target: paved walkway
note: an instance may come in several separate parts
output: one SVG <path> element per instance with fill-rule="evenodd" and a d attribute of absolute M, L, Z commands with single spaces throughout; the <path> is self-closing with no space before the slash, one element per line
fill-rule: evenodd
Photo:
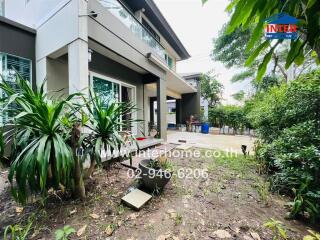
<path fill-rule="evenodd" d="M 236 152 L 241 153 L 241 145 L 247 145 L 249 150 L 252 155 L 253 151 L 253 147 L 255 138 L 249 136 L 237 135 L 220 135 L 206 134 L 190 132 L 168 131 L 168 135 L 167 140 L 168 143 L 175 143 L 175 144 L 179 143 L 179 140 L 185 140 L 187 146 L 203 148 L 212 149 L 216 149 L 226 151 L 232 151 Z"/>

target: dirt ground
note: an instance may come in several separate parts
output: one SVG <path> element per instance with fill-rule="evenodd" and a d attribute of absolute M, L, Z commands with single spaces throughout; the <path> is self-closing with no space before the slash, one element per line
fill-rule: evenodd
<path fill-rule="evenodd" d="M 78 233 L 73 234 L 70 239 L 143 239 L 148 240 L 181 239 L 222 239 L 223 235 L 227 239 L 237 239 L 252 240 L 263 239 L 267 240 L 272 239 L 271 232 L 262 225 L 271 218 L 282 221 L 285 225 L 289 236 L 294 240 L 301 239 L 307 232 L 308 227 L 297 220 L 286 221 L 284 217 L 287 211 L 285 207 L 286 199 L 268 193 L 267 186 L 261 177 L 256 174 L 256 163 L 241 156 L 235 157 L 214 157 L 203 156 L 204 150 L 201 150 L 202 157 L 170 157 L 176 173 L 180 172 L 180 176 L 175 175 L 160 195 L 155 197 L 138 212 L 131 209 L 121 204 L 121 199 L 125 194 L 129 187 L 138 185 L 139 181 L 128 177 L 128 169 L 120 165 L 115 165 L 109 170 L 97 170 L 92 180 L 88 182 L 88 198 L 85 202 L 75 201 L 58 193 L 52 194 L 47 201 L 47 205 L 42 208 L 38 201 L 21 209 L 11 198 L 8 187 L 0 195 L 0 240 L 3 235 L 4 227 L 10 224 L 26 224 L 31 215 L 35 214 L 29 239 L 54 239 L 54 232 L 66 225 L 73 227 Z M 207 174 L 198 175 L 202 170 L 206 170 Z M 187 174 L 189 178 L 182 176 Z"/>

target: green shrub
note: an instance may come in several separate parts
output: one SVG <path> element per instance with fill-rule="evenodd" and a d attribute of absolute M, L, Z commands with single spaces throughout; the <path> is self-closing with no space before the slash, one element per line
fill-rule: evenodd
<path fill-rule="evenodd" d="M 289 194 L 294 197 L 294 202 L 292 203 L 291 216 L 294 217 L 300 214 L 307 213 L 312 221 L 316 221 L 320 220 L 320 70 L 304 75 L 299 79 L 290 83 L 290 84 L 272 88 L 266 94 L 257 96 L 248 116 L 256 130 L 260 139 L 260 143 L 256 147 L 256 156 L 259 161 L 265 164 L 265 168 L 271 176 L 271 190 Z"/>

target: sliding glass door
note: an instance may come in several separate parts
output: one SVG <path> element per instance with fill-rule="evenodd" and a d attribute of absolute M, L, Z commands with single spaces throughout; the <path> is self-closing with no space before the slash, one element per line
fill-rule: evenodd
<path fill-rule="evenodd" d="M 136 88 L 133 86 L 111 78 L 101 75 L 95 73 L 91 73 L 91 83 L 94 90 L 98 96 L 100 96 L 105 103 L 106 108 L 110 102 L 130 102 L 136 105 Z M 128 119 L 136 119 L 136 114 L 134 113 L 123 115 L 121 121 L 125 122 L 130 120 Z M 121 129 L 124 131 L 132 131 L 135 135 L 137 132 L 137 126 L 132 126 L 132 129 Z"/>
<path fill-rule="evenodd" d="M 119 102 L 120 100 L 120 85 L 111 81 L 109 81 L 105 79 L 94 76 L 93 77 L 92 83 L 93 85 L 93 89 L 96 93 L 97 95 L 101 97 L 104 102 L 105 102 L 106 106 L 111 102 Z"/>

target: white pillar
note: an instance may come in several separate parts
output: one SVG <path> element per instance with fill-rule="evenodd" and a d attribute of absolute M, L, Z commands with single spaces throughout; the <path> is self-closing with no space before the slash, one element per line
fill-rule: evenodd
<path fill-rule="evenodd" d="M 84 93 L 84 94 L 88 95 L 89 87 L 89 78 L 88 55 L 88 43 L 81 39 L 79 39 L 69 44 L 68 49 L 68 58 L 69 90 L 69 94 L 80 92 Z"/>
<path fill-rule="evenodd" d="M 36 62 L 36 84 L 38 89 L 42 84 L 45 79 L 46 81 L 47 75 L 47 58 L 45 57 Z M 47 83 L 45 83 L 45 85 L 44 90 L 47 91 Z"/>
<path fill-rule="evenodd" d="M 161 139 L 167 140 L 167 111 L 166 92 L 166 80 L 159 78 L 157 81 L 157 124 Z"/>
<path fill-rule="evenodd" d="M 144 132 L 147 137 L 149 133 L 148 124 L 150 121 L 150 103 L 148 93 L 148 89 L 147 84 L 145 84 L 143 85 L 144 91 L 143 89 L 144 93 L 143 104 L 144 114 L 143 112 L 144 116 L 143 118 L 144 120 Z"/>

